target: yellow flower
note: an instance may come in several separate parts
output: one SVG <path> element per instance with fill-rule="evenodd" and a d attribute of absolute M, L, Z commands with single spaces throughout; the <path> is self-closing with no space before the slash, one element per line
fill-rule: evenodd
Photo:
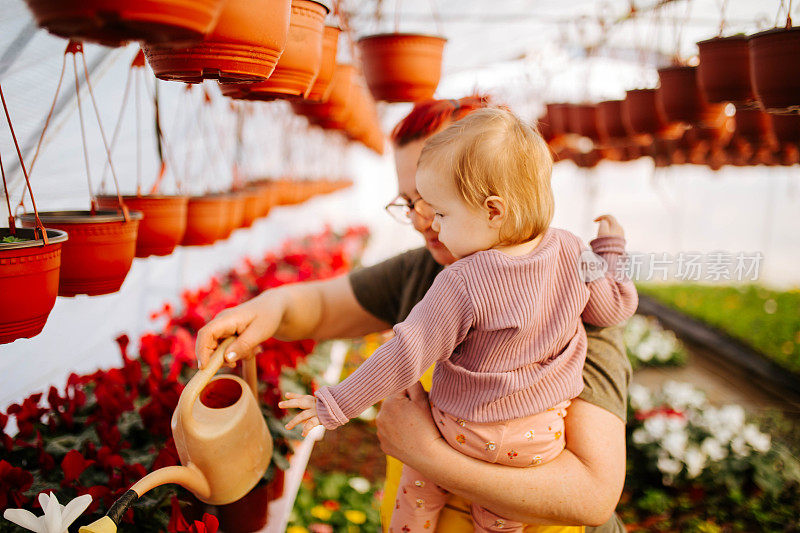
<path fill-rule="evenodd" d="M 355 524 L 363 524 L 366 520 L 366 515 L 364 512 L 357 510 L 345 510 L 344 514 L 347 520 Z"/>
<path fill-rule="evenodd" d="M 309 532 L 305 527 L 299 526 L 291 526 L 287 528 L 286 533 L 309 533 Z"/>
<path fill-rule="evenodd" d="M 328 521 L 332 515 L 332 511 L 321 505 L 315 505 L 310 511 L 311 515 L 316 518 L 323 521 Z"/>

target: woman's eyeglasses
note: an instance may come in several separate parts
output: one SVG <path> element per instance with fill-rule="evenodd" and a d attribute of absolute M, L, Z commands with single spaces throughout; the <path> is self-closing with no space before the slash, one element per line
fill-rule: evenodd
<path fill-rule="evenodd" d="M 412 214 L 416 213 L 416 215 L 427 221 L 433 220 L 434 216 L 434 210 L 420 197 L 412 202 L 402 196 L 398 196 L 393 202 L 385 206 L 386 211 L 397 221 L 404 224 L 408 224 L 412 222 Z"/>

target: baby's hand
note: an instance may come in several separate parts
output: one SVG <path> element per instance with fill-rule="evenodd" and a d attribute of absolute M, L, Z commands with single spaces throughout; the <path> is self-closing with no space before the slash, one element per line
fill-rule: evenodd
<path fill-rule="evenodd" d="M 612 215 L 602 215 L 593 220 L 599 223 L 597 237 L 612 236 L 624 237 L 624 232 L 622 227 Z"/>
<path fill-rule="evenodd" d="M 286 429 L 290 430 L 303 422 L 303 428 L 302 437 L 307 436 L 311 429 L 321 424 L 317 415 L 316 406 L 316 397 L 309 395 L 302 395 L 289 392 L 285 394 L 287 400 L 279 402 L 278 406 L 283 409 L 294 408 L 302 409 L 303 410 L 285 425 Z"/>

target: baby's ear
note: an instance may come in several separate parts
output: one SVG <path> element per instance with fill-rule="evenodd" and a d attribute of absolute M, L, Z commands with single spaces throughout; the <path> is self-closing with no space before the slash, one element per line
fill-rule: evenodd
<path fill-rule="evenodd" d="M 489 225 L 494 228 L 500 228 L 502 225 L 507 215 L 507 206 L 505 200 L 498 196 L 488 196 L 484 202 L 483 206 L 487 213 Z"/>

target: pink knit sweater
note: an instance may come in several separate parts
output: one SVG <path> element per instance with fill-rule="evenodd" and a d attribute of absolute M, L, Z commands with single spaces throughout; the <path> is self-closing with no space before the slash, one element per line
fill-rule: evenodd
<path fill-rule="evenodd" d="M 587 343 L 583 321 L 599 326 L 612 326 L 634 315 L 639 299 L 632 280 L 614 277 L 617 260 L 625 252 L 623 237 L 600 237 L 590 242 L 592 249 L 609 264 L 605 275 L 588 283 L 583 280 L 578 265 L 582 251 L 586 249 L 578 237 L 563 229 L 549 228 L 533 252 L 523 256 L 511 256 L 497 250 L 480 251 L 459 260 L 440 272 L 422 300 L 413 308 L 406 320 L 394 327 L 395 336 L 375 351 L 352 375 L 334 387 L 323 387 L 316 392 L 319 421 L 329 430 L 341 426 L 373 404 L 412 385 L 435 362 L 430 401 L 436 407 L 455 416 L 474 422 L 496 422 L 532 415 L 578 395 L 583 389 L 582 373 Z"/>

